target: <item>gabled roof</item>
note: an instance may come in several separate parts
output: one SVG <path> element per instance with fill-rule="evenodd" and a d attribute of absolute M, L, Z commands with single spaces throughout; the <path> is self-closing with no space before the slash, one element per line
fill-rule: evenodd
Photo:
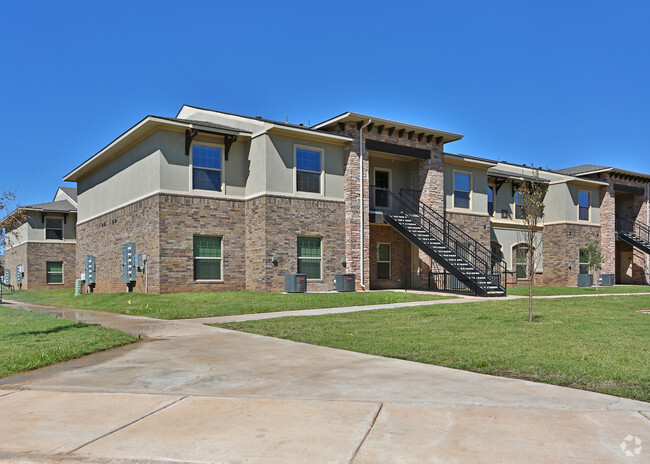
<path fill-rule="evenodd" d="M 60 191 L 61 190 L 67 195 L 74 201 L 76 202 L 77 200 L 77 189 L 72 187 L 59 187 Z"/>
<path fill-rule="evenodd" d="M 59 200 L 61 201 L 50 202 L 24 206 L 18 208 L 28 211 L 55 212 L 58 213 L 63 213 L 76 212 L 78 208 L 66 200 Z"/>
<path fill-rule="evenodd" d="M 412 131 L 420 134 L 431 135 L 435 137 L 441 137 L 444 144 L 462 139 L 464 135 L 410 124 L 358 113 L 352 112 L 347 112 L 313 126 L 312 129 L 321 129 L 342 122 L 366 122 L 371 119 L 375 126 L 384 126 L 387 128 L 394 128 L 398 130 Z"/>
<path fill-rule="evenodd" d="M 602 172 L 611 169 L 609 167 L 590 164 L 586 164 L 582 165 L 568 168 L 554 170 L 557 172 L 562 174 L 571 175 L 580 175 L 588 173 Z"/>

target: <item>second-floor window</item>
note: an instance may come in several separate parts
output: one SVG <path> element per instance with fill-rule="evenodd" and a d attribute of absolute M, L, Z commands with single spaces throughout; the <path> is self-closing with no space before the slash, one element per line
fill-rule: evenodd
<path fill-rule="evenodd" d="M 579 220 L 588 221 L 589 219 L 590 195 L 590 193 L 585 191 L 579 191 L 578 199 L 579 201 Z"/>
<path fill-rule="evenodd" d="M 222 151 L 220 147 L 205 145 L 195 145 L 192 145 L 192 188 L 200 190 L 222 191 Z"/>
<path fill-rule="evenodd" d="M 470 207 L 471 176 L 469 173 L 458 172 L 454 172 L 454 208 L 458 208 L 469 209 Z"/>
<path fill-rule="evenodd" d="M 46 218 L 45 223 L 45 238 L 49 240 L 63 240 L 63 220 L 60 218 Z"/>
<path fill-rule="evenodd" d="M 521 191 L 515 191 L 515 219 L 524 219 L 526 215 L 525 210 L 524 204 L 524 200 L 525 192 Z"/>
<path fill-rule="evenodd" d="M 488 197 L 488 205 L 487 203 L 488 208 L 488 212 L 489 216 L 493 216 L 494 212 L 494 186 L 488 185 L 487 195 Z"/>
<path fill-rule="evenodd" d="M 322 156 L 321 150 L 302 148 L 296 148 L 296 191 L 300 192 L 317 193 L 321 193 Z"/>

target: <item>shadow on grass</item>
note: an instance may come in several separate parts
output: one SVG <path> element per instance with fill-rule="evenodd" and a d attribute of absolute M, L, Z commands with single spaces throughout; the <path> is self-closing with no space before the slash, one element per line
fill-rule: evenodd
<path fill-rule="evenodd" d="M 29 331 L 18 333 L 12 334 L 15 336 L 40 335 L 44 335 L 62 332 L 67 330 L 80 328 L 88 326 L 88 324 L 82 323 L 75 323 L 77 324 L 56 327 L 49 329 L 45 330 L 41 330 Z"/>

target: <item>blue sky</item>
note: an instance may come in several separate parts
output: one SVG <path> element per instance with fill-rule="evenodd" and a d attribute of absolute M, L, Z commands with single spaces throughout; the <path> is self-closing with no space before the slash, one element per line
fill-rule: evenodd
<path fill-rule="evenodd" d="M 447 145 L 445 150 L 553 169 L 588 163 L 608 165 L 650 173 L 650 3 L 646 1 L 444 2 L 179 2 L 71 2 L 3 2 L 0 8 L 1 88 L 0 139 L 0 189 L 16 189 L 21 205 L 49 201 L 65 175 L 147 114 L 174 116 L 183 104 L 300 123 L 316 123 L 348 110 L 464 134 L 464 140 Z"/>

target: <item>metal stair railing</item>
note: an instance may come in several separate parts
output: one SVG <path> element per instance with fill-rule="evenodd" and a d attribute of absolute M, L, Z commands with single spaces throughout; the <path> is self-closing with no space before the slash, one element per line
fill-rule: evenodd
<path fill-rule="evenodd" d="M 616 218 L 615 223 L 616 232 L 621 233 L 633 234 L 639 238 L 647 243 L 650 243 L 650 227 L 647 225 L 637 220 L 633 219 L 628 216 Z"/>
<path fill-rule="evenodd" d="M 408 192 L 402 190 L 398 196 L 388 189 L 370 186 L 372 196 L 371 200 L 376 210 L 393 214 L 407 214 L 437 240 L 445 245 L 454 252 L 458 258 L 469 264 L 484 277 L 488 279 L 505 293 L 507 288 L 507 269 L 504 262 L 490 251 L 445 218 Z M 486 284 L 480 285 L 475 278 L 469 276 L 456 269 L 475 285 L 485 291 Z"/>
<path fill-rule="evenodd" d="M 445 224 L 446 235 L 450 241 L 466 246 L 465 244 L 470 244 L 471 253 L 479 257 L 480 262 L 489 263 L 489 270 L 488 274 L 496 274 L 503 276 L 504 290 L 507 285 L 507 276 L 508 270 L 505 261 L 479 242 L 473 238 L 428 205 L 424 203 L 414 196 L 410 190 L 401 190 L 400 195 L 404 197 L 410 197 L 411 201 L 416 202 L 426 215 L 437 218 Z"/>

